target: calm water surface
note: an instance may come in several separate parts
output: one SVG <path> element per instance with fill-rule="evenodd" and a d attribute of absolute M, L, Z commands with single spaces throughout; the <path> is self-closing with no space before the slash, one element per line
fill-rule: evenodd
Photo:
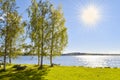
<path fill-rule="evenodd" d="M 120 56 L 92 56 L 88 55 L 90 56 L 64 56 L 56 57 L 53 59 L 53 63 L 58 64 L 65 66 L 79 66 L 94 67 L 120 67 Z M 16 59 L 12 59 L 12 62 L 18 64 L 37 64 L 37 56 L 20 56 Z M 44 58 L 44 64 L 49 64 L 49 58 Z"/>

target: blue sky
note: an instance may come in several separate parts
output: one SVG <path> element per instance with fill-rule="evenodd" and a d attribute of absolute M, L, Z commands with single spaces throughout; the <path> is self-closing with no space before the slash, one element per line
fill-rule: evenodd
<path fill-rule="evenodd" d="M 93 52 L 102 53 L 100 52 L 106 53 L 104 52 L 111 53 L 120 53 L 120 4 L 119 6 L 120 0 L 51 0 L 52 3 L 56 6 L 58 6 L 60 3 L 62 6 L 63 10 L 66 21 L 66 24 L 65 24 L 68 29 L 68 44 L 64 52 L 66 53 L 69 52 Z M 95 5 L 95 7 L 100 9 L 101 20 L 95 25 L 94 26 L 88 25 L 84 25 L 79 16 L 80 16 L 80 11 L 85 7 L 90 5 Z M 24 19 L 26 20 L 28 19 L 27 16 L 25 9 L 30 5 L 30 0 L 17 0 L 17 3 L 20 8 L 18 9 L 21 14 L 22 14 Z"/>

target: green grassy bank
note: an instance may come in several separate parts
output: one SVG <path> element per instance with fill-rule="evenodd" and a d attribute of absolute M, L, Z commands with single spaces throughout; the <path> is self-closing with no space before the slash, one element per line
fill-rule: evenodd
<path fill-rule="evenodd" d="M 38 70 L 38 66 L 32 65 L 27 65 L 27 68 L 24 70 L 15 70 L 17 69 L 13 68 L 13 65 L 9 66 L 11 65 L 7 66 L 7 71 L 5 72 L 2 71 L 0 67 L 0 80 L 120 80 L 120 69 L 118 68 L 90 68 L 82 67 L 64 66 L 55 66 L 51 68 L 52 67 L 44 66 L 44 69 L 40 70 Z"/>

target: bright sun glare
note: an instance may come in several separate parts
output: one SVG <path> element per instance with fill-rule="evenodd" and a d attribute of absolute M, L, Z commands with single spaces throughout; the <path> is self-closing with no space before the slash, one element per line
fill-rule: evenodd
<path fill-rule="evenodd" d="M 99 21 L 100 17 L 100 12 L 98 8 L 92 5 L 91 5 L 89 6 L 88 6 L 82 9 L 81 15 L 80 16 L 82 20 L 84 23 L 85 24 L 90 25 L 94 25 Z"/>

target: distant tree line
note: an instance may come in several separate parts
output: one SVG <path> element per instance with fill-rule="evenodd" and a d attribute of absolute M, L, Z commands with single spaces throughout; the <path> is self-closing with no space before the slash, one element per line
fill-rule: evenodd
<path fill-rule="evenodd" d="M 54 56 L 61 55 L 62 52 L 66 46 L 68 42 L 67 29 L 65 26 L 65 20 L 61 6 L 58 6 L 56 9 L 54 6 L 50 1 L 46 0 L 31 0 L 31 5 L 26 9 L 28 13 L 28 17 L 29 17 L 28 21 L 24 21 L 24 20 L 18 11 L 18 7 L 16 4 L 16 0 L 0 0 L 0 56 L 3 56 L 4 60 L 4 70 L 6 70 L 6 58 L 8 55 L 10 65 L 12 63 L 10 58 L 15 58 L 16 56 L 25 54 L 28 55 L 37 55 L 38 57 L 38 64 L 42 69 L 43 65 L 43 59 L 45 56 L 49 56 L 50 62 L 50 66 L 53 66 L 53 64 L 52 60 Z M 31 42 L 29 44 L 26 40 L 26 39 L 30 39 Z"/>

